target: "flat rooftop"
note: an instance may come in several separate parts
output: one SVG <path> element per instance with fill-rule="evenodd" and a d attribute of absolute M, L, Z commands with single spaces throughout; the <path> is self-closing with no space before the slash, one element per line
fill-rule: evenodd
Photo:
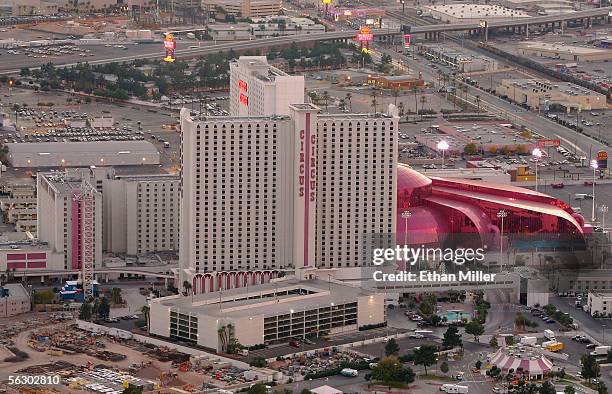
<path fill-rule="evenodd" d="M 612 55 L 612 50 L 608 49 L 591 47 L 586 47 L 580 46 L 570 45 L 563 43 L 549 43 L 538 41 L 532 41 L 528 42 L 522 42 L 518 45 L 524 49 L 531 49 L 548 51 L 555 52 L 561 52 L 573 54 L 608 54 Z"/>
<path fill-rule="evenodd" d="M 497 18 L 507 18 L 511 17 L 515 18 L 520 17 L 530 17 L 529 15 L 521 11 L 497 5 L 471 4 L 460 3 L 456 4 L 429 5 L 424 7 L 427 10 L 447 14 L 449 17 L 466 19 L 482 17 Z"/>
<path fill-rule="evenodd" d="M 145 153 L 154 154 L 158 153 L 157 147 L 148 141 L 94 141 L 90 142 L 37 142 L 15 143 L 7 143 L 6 145 L 11 153 L 15 154 L 26 153 L 36 153 L 41 156 L 46 153 L 51 154 L 70 154 L 76 152 L 81 154 L 86 153 L 102 153 L 109 154 L 113 153 L 117 154 L 128 153 Z"/>
<path fill-rule="evenodd" d="M 288 279 L 262 285 L 253 286 L 230 289 L 218 292 L 194 295 L 193 297 L 174 296 L 156 299 L 151 301 L 180 311 L 216 317 L 247 317 L 255 315 L 270 316 L 291 313 L 291 311 L 300 311 L 350 302 L 356 302 L 358 296 L 366 296 L 374 294 L 360 288 L 334 282 L 315 279 L 302 281 L 295 279 Z"/>
<path fill-rule="evenodd" d="M 532 91 L 533 89 L 540 90 L 544 93 L 554 91 L 564 92 L 570 95 L 601 95 L 601 94 L 577 85 L 569 82 L 552 82 L 547 80 L 531 79 L 504 79 L 501 84 L 511 85 L 519 89 Z"/>

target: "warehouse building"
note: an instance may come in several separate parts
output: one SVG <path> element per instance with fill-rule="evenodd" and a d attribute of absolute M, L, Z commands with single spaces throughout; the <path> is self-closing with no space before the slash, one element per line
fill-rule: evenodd
<path fill-rule="evenodd" d="M 539 42 L 531 41 L 533 42 L 521 42 L 518 51 L 519 54 L 525 56 L 532 56 L 543 57 L 551 59 L 568 60 L 574 62 L 586 62 L 607 61 L 612 59 L 612 50 L 605 48 L 586 47 L 563 44 Z"/>
<path fill-rule="evenodd" d="M 612 317 L 612 292 L 607 292 L 599 291 L 597 292 L 589 292 L 588 297 L 587 310 L 592 316 L 603 317 Z"/>
<path fill-rule="evenodd" d="M 153 299 L 150 305 L 150 333 L 160 336 L 193 343 L 217 351 L 224 351 L 227 343 L 233 340 L 245 346 L 288 342 L 293 338 L 314 337 L 356 331 L 362 326 L 385 323 L 384 294 L 377 294 L 333 281 L 313 279 L 302 281 L 293 278 L 262 285 L 229 289 L 221 292 L 199 294 L 192 297 L 175 296 Z"/>
<path fill-rule="evenodd" d="M 568 82 L 552 82 L 547 80 L 533 79 L 503 79 L 496 89 L 496 93 L 501 96 L 506 96 L 513 102 L 526 105 L 531 109 L 536 110 L 540 109 L 546 110 L 555 104 L 563 109 L 579 109 L 584 110 L 607 109 L 607 101 L 605 95 L 590 90 Z"/>
<path fill-rule="evenodd" d="M 529 18 L 529 15 L 519 10 L 506 8 L 500 5 L 470 4 L 459 3 L 457 4 L 444 4 L 424 6 L 422 12 L 424 16 L 430 16 L 445 23 L 478 23 L 482 20 L 486 20 L 490 22 L 500 20 L 523 18 Z"/>
<path fill-rule="evenodd" d="M 94 142 L 70 142 L 64 143 L 48 142 L 26 143 L 9 143 L 5 145 L 9 148 L 8 161 L 15 167 L 86 167 L 94 165 L 120 166 L 133 165 L 156 165 L 160 163 L 160 154 L 154 145 L 147 141 L 98 141 Z"/>
<path fill-rule="evenodd" d="M 23 313 L 29 312 L 31 309 L 30 293 L 24 288 L 23 284 L 5 284 L 0 287 L 0 318 L 3 318 L 17 315 Z"/>

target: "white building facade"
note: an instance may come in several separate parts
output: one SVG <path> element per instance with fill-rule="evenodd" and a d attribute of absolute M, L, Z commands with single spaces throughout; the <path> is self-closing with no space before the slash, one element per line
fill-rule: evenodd
<path fill-rule="evenodd" d="M 390 238 L 395 230 L 397 133 L 399 117 L 384 115 L 318 115 L 319 109 L 311 104 L 289 105 L 290 116 L 192 118 L 186 108 L 181 112 L 182 150 L 180 245 L 179 259 L 183 280 L 191 280 L 196 293 L 266 282 L 285 269 L 357 267 L 368 263 L 368 235 Z"/>
<path fill-rule="evenodd" d="M 93 251 L 94 267 L 100 267 L 102 260 L 102 194 L 95 189 L 95 184 L 83 179 L 79 171 L 67 171 L 63 173 L 38 173 L 37 180 L 37 223 L 38 239 L 47 242 L 53 253 L 63 254 L 63 270 L 77 270 L 82 268 L 85 242 L 84 237 L 84 204 L 77 198 L 83 193 L 91 186 L 93 190 L 91 193 L 93 200 L 92 227 L 93 225 Z"/>
<path fill-rule="evenodd" d="M 230 62 L 230 108 L 229 112 L 231 116 L 257 116 L 290 115 L 289 104 L 304 104 L 305 84 L 303 76 L 291 76 L 280 70 L 268 64 L 265 56 L 242 56 L 237 60 Z"/>

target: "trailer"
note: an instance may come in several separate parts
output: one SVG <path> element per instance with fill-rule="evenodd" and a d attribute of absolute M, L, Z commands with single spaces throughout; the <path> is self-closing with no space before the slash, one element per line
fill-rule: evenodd
<path fill-rule="evenodd" d="M 448 393 L 459 393 L 463 394 L 468 393 L 468 386 L 457 385 L 453 384 L 443 384 L 440 388 L 440 390 L 445 392 Z"/>
<path fill-rule="evenodd" d="M 522 336 L 520 340 L 520 344 L 525 345 L 533 346 L 536 345 L 537 341 L 537 339 L 536 337 L 526 336 Z"/>
<path fill-rule="evenodd" d="M 545 329 L 543 333 L 545 338 L 551 341 L 554 341 L 556 337 L 555 338 L 555 334 L 552 330 L 548 329 Z"/>
<path fill-rule="evenodd" d="M 611 348 L 611 346 L 607 345 L 603 346 L 598 346 L 591 352 L 590 353 L 591 356 L 602 356 L 607 355 Z"/>

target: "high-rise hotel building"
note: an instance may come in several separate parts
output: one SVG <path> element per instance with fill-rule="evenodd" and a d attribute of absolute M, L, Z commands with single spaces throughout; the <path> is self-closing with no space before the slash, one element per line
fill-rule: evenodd
<path fill-rule="evenodd" d="M 305 85 L 304 76 L 292 76 L 268 64 L 266 56 L 244 56 L 230 62 L 230 108 L 229 112 L 231 116 L 257 116 L 286 115 L 290 114 L 289 104 L 304 104 Z"/>
<path fill-rule="evenodd" d="M 191 278 L 195 292 L 206 292 L 268 281 L 281 271 L 292 268 L 326 267 L 333 268 L 357 267 L 368 263 L 367 242 L 368 236 L 392 236 L 395 228 L 397 134 L 399 117 L 382 114 L 360 114 L 320 115 L 317 107 L 311 104 L 288 104 L 288 116 L 268 116 L 193 117 L 186 108 L 181 111 L 182 149 L 180 248 L 181 281 Z"/>

